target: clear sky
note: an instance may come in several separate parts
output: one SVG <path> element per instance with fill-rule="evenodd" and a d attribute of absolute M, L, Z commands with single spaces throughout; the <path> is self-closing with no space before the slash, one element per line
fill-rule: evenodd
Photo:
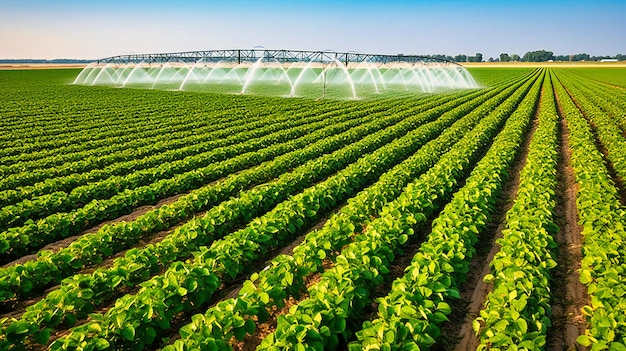
<path fill-rule="evenodd" d="M 0 58 L 82 58 L 93 59 L 128 53 L 143 53 L 263 47 L 270 49 L 326 50 L 389 54 L 441 54 L 450 55 L 483 53 L 484 60 L 505 53 L 523 55 L 526 51 L 549 50 L 558 55 L 587 53 L 593 56 L 626 54 L 626 0 L 516 1 L 435 1 L 408 0 L 398 1 L 334 1 L 330 0 L 304 1 L 262 1 L 228 0 L 218 1 L 108 0 L 97 1 L 81 0 L 0 0 Z"/>

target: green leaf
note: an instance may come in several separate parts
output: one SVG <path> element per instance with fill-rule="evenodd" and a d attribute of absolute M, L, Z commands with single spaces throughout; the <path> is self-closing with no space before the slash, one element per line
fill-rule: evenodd
<path fill-rule="evenodd" d="M 591 346 L 593 342 L 591 338 L 586 335 L 581 335 L 577 337 L 576 342 L 581 345 L 584 346 Z"/>
<path fill-rule="evenodd" d="M 97 338 L 94 342 L 94 347 L 98 350 L 104 350 L 109 348 L 110 346 L 110 342 L 105 339 L 101 338 Z"/>
<path fill-rule="evenodd" d="M 620 342 L 612 342 L 609 350 L 612 351 L 626 351 L 626 345 Z"/>
<path fill-rule="evenodd" d="M 580 273 L 580 281 L 581 283 L 586 285 L 592 282 L 593 280 L 591 273 L 589 270 L 583 269 Z"/>
<path fill-rule="evenodd" d="M 44 328 L 44 329 L 34 334 L 34 338 L 36 342 L 43 345 L 47 344 L 51 334 L 51 328 Z"/>
<path fill-rule="evenodd" d="M 439 302 L 437 306 L 437 310 L 438 310 L 445 314 L 450 314 L 452 311 L 451 307 L 446 303 L 444 302 Z"/>
<path fill-rule="evenodd" d="M 236 339 L 240 341 L 241 341 L 245 338 L 246 332 L 245 328 L 234 328 L 233 331 L 233 333 Z"/>
<path fill-rule="evenodd" d="M 398 239 L 398 240 L 401 245 L 406 243 L 408 240 L 408 236 L 406 234 L 402 234 Z"/>
<path fill-rule="evenodd" d="M 475 333 L 479 333 L 477 332 L 479 331 L 481 326 L 480 327 L 480 322 L 478 320 L 474 319 L 472 322 L 472 327 Z"/>
<path fill-rule="evenodd" d="M 256 326 L 255 322 L 251 319 L 247 319 L 245 323 L 245 324 L 244 328 L 247 334 L 251 334 L 250 335 L 254 333 Z"/>
<path fill-rule="evenodd" d="M 130 341 L 134 340 L 135 334 L 135 329 L 134 327 L 129 325 L 130 326 L 126 326 L 121 330 L 120 335 L 125 339 Z"/>
<path fill-rule="evenodd" d="M 1 241 L 0 239 L 0 253 L 4 253 L 5 252 L 10 248 L 10 244 L 8 243 L 6 239 L 2 239 Z"/>
<path fill-rule="evenodd" d="M 18 335 L 28 333 L 29 329 L 28 324 L 24 321 L 19 321 L 10 324 L 6 331 L 7 335 L 12 333 Z"/>
<path fill-rule="evenodd" d="M 148 327 L 145 331 L 143 337 L 142 336 L 142 341 L 146 344 L 152 344 L 154 341 L 157 335 L 157 334 L 154 328 L 150 327 Z"/>
<path fill-rule="evenodd" d="M 449 297 L 460 299 L 460 294 L 458 290 L 456 289 L 448 289 L 448 296 L 451 296 Z"/>
<path fill-rule="evenodd" d="M 320 249 L 318 252 L 318 258 L 322 260 L 326 258 L 326 253 L 325 251 Z"/>

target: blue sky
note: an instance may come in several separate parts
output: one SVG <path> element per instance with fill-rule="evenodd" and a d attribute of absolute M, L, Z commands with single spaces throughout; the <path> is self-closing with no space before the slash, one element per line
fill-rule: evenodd
<path fill-rule="evenodd" d="M 348 51 L 389 54 L 444 54 L 449 55 L 482 53 L 485 59 L 498 56 L 502 52 L 522 55 L 528 51 L 544 49 L 559 54 L 587 53 L 591 55 L 626 54 L 626 1 L 503 1 L 392 1 L 243 1 L 147 1 L 86 1 L 0 0 L 0 58 L 99 58 L 127 53 L 171 52 L 197 50 L 264 47 L 272 49 L 294 49 Z"/>

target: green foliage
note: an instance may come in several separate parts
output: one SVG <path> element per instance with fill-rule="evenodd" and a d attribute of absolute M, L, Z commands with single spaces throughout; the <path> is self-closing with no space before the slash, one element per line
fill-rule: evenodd
<path fill-rule="evenodd" d="M 558 141 L 559 116 L 557 111 L 549 73 L 543 87 L 542 98 L 539 107 L 538 124 L 529 146 L 524 168 L 521 173 L 516 199 L 513 205 L 506 215 L 506 226 L 497 242 L 501 247 L 490 264 L 492 272 L 484 279 L 493 284 L 493 290 L 488 294 L 485 304 L 473 326 L 479 335 L 480 349 L 517 347 L 519 349 L 544 349 L 547 329 L 550 325 L 550 270 L 556 266 L 554 251 L 556 247 L 553 237 L 557 229 L 554 223 L 556 203 L 555 194 L 557 183 Z"/>
<path fill-rule="evenodd" d="M 358 340 L 350 345 L 354 349 L 369 347 L 379 349 L 399 350 L 428 348 L 434 344 L 441 332 L 439 327 L 451 312 L 449 301 L 460 298 L 458 290 L 469 270 L 470 261 L 475 252 L 474 245 L 478 240 L 479 232 L 484 229 L 494 210 L 494 203 L 506 178 L 507 170 L 513 162 L 533 113 L 541 85 L 541 79 L 533 79 L 511 99 L 503 104 L 497 114 L 507 115 L 509 111 L 506 107 L 515 110 L 487 153 L 472 171 L 464 187 L 457 192 L 439 216 L 433 222 L 431 232 L 410 264 L 405 270 L 405 275 L 395 280 L 390 293 L 379 299 L 378 317 L 373 321 L 365 321 L 362 329 L 356 333 Z M 524 94 L 534 81 L 533 87 L 517 107 L 514 101 Z"/>
<path fill-rule="evenodd" d="M 546 62 L 554 59 L 554 55 L 552 51 L 540 50 L 536 50 L 538 51 L 533 51 L 527 52 L 523 55 L 522 60 L 522 61 L 529 62 Z"/>
<path fill-rule="evenodd" d="M 621 150 L 621 136 L 606 126 L 617 127 L 594 105 L 607 106 L 599 100 L 590 104 L 583 88 L 582 91 L 567 73 L 558 70 L 557 74 L 562 84 L 555 87 L 563 110 L 570 138 L 569 141 L 572 152 L 571 161 L 578 187 L 577 196 L 577 211 L 584 241 L 580 273 L 580 281 L 587 286 L 587 291 L 590 297 L 590 305 L 582 308 L 583 316 L 587 319 L 588 329 L 577 340 L 582 345 L 592 345 L 592 350 L 611 349 L 622 349 L 626 343 L 626 316 L 623 312 L 626 305 L 626 291 L 625 282 L 626 254 L 623 243 L 626 236 L 625 222 L 626 211 L 620 202 L 620 197 L 605 163 L 605 159 L 596 146 L 597 140 L 610 152 L 606 159 L 613 164 L 616 171 L 620 168 L 620 155 L 609 155 Z M 597 122 L 596 139 L 588 121 Z"/>
<path fill-rule="evenodd" d="M 277 330 L 261 343 L 259 349 L 292 349 L 296 344 L 313 345 L 322 342 L 325 348 L 334 349 L 341 340 L 347 341 L 353 331 L 345 326 L 370 303 L 373 289 L 382 283 L 389 272 L 389 265 L 410 236 L 414 235 L 426 222 L 449 198 L 459 182 L 469 171 L 481 152 L 497 132 L 510 112 L 515 108 L 532 84 L 531 80 L 526 84 L 520 83 L 507 89 L 468 114 L 459 123 L 469 118 L 478 118 L 479 122 L 430 169 L 415 181 L 409 184 L 398 198 L 384 207 L 379 216 L 369 224 L 362 233 L 356 233 L 352 242 L 343 248 L 333 267 L 323 273 L 320 281 L 308 289 L 309 296 L 278 320 Z M 407 335 L 407 331 L 395 324 L 385 332 L 372 332 L 395 345 Z M 446 314 L 450 312 L 449 306 L 444 302 L 437 304 L 431 317 L 438 323 L 447 319 Z M 401 304 L 395 311 L 403 315 L 415 316 L 417 311 Z M 448 290 L 444 284 L 434 284 L 431 289 L 436 295 Z M 506 106 L 494 112 L 490 104 Z M 427 334 L 424 338 L 431 346 L 434 340 Z M 438 270 L 435 262 L 432 270 Z M 422 316 L 427 313 L 420 309 Z M 386 305 L 381 303 L 384 312 Z M 444 265 L 443 270 L 450 269 Z M 321 318 L 315 319 L 318 314 Z"/>
<path fill-rule="evenodd" d="M 59 86 L 60 73 L 0 73 L 3 95 L 0 126 L 0 251 L 5 262 L 43 245 L 172 194 L 189 192 L 172 203 L 149 211 L 132 221 L 103 226 L 95 233 L 84 235 L 60 251 L 39 251 L 36 259 L 0 269 L 0 302 L 9 303 L 35 295 L 54 284 L 60 284 L 18 318 L 0 318 L 0 349 L 20 350 L 45 345 L 54 350 L 134 350 L 163 347 L 167 350 L 227 350 L 232 340 L 243 340 L 290 297 L 309 296 L 279 318 L 276 332 L 265 338 L 261 349 L 333 349 L 352 339 L 349 349 L 425 349 L 435 344 L 468 272 L 478 234 L 490 219 L 494 204 L 532 116 L 540 87 L 542 69 L 470 69 L 487 89 L 425 97 L 339 102 L 69 86 Z M 623 212 L 600 153 L 594 152 L 594 138 L 583 116 L 593 122 L 602 145 L 609 151 L 607 160 L 618 172 L 622 145 L 616 130 L 624 126 L 622 93 L 601 82 L 586 81 L 572 71 L 554 71 L 585 113 L 582 117 L 560 84 L 555 84 L 570 127 L 574 167 L 580 188 L 578 204 L 586 241 L 580 278 L 588 287 L 592 302 L 582 310 L 591 328 L 577 339 L 582 346 L 624 349 L 623 291 Z M 488 280 L 497 292 L 474 325 L 487 344 L 541 350 L 550 313 L 548 287 L 554 245 L 553 204 L 555 114 L 549 115 L 550 103 L 542 102 L 542 120 L 531 148 L 549 152 L 530 153 L 517 203 L 508 215 L 508 227 Z M 429 235 L 400 279 L 394 281 L 389 295 L 378 299 L 378 315 L 374 321 L 358 321 L 364 308 L 372 304 L 374 289 L 388 278 L 392 261 L 442 207 Z M 248 275 L 237 297 L 214 302 L 217 288 Z M 328 215 L 322 227 L 307 233 L 291 255 L 270 256 Z M 163 337 L 183 315 L 192 316 L 179 331 L 181 338 L 170 344 Z M 125 250 L 126 254 L 87 274 L 74 274 Z M 138 248 L 130 247 L 160 231 L 168 231 L 163 240 Z M 270 259 L 265 269 L 252 273 L 250 265 Z M 316 272 L 322 279 L 306 291 L 307 280 Z M 48 77 L 49 83 L 31 84 L 26 77 Z M 106 303 L 113 303 L 105 313 L 94 313 Z M 58 331 L 78 324 L 60 338 Z M 137 286 L 133 293 L 121 297 L 121 292 Z"/>

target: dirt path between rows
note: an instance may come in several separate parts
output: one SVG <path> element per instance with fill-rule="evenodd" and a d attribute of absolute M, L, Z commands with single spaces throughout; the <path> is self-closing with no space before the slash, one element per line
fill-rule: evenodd
<path fill-rule="evenodd" d="M 560 148 L 560 157 L 557 176 L 559 183 L 557 194 L 556 223 L 560 229 L 555 239 L 559 247 L 557 258 L 557 266 L 554 270 L 552 286 L 552 327 L 548 329 L 547 342 L 547 350 L 553 351 L 572 350 L 584 350 L 589 349 L 576 343 L 576 339 L 579 335 L 584 334 L 586 323 L 581 313 L 581 307 L 589 303 L 585 288 L 579 279 L 578 271 L 582 257 L 582 244 L 581 229 L 578 223 L 576 200 L 577 186 L 570 162 L 571 156 L 568 139 L 569 135 L 565 120 L 561 119 Z"/>

